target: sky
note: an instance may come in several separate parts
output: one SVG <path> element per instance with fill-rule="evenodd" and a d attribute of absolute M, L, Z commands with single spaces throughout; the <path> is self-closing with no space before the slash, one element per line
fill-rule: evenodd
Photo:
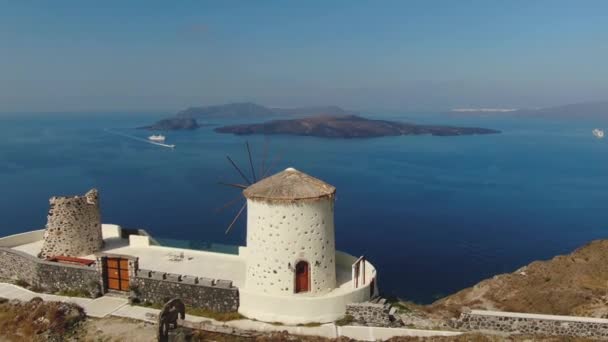
<path fill-rule="evenodd" d="M 139 110 L 177 111 L 185 107 L 245 101 L 275 106 L 338 105 L 351 109 L 436 110 L 457 107 L 535 107 L 577 102 L 608 100 L 608 1 L 461 0 L 381 1 L 123 1 L 57 1 L 0 0 L 0 112 Z"/>

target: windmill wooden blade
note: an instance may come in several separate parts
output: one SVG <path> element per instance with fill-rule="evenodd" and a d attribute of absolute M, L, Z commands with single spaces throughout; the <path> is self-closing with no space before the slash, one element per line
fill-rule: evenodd
<path fill-rule="evenodd" d="M 246 141 L 246 145 L 249 159 L 250 166 L 254 183 L 257 182 L 255 171 L 253 164 L 251 152 L 249 143 L 250 142 Z"/>
<path fill-rule="evenodd" d="M 262 160 L 261 161 L 261 168 L 259 174 L 263 177 L 265 174 L 266 173 L 265 168 L 266 159 L 268 154 L 268 138 L 266 135 L 264 139 L 264 144 Z"/>
<path fill-rule="evenodd" d="M 275 167 L 276 167 L 276 166 L 281 159 L 281 156 L 279 156 L 274 162 L 265 172 L 262 178 L 265 178 L 270 171 L 271 170 Z"/>
<path fill-rule="evenodd" d="M 226 230 L 225 233 L 227 235 L 233 226 L 237 221 L 240 216 L 246 207 L 247 203 L 245 202 L 233 220 Z"/>
<path fill-rule="evenodd" d="M 240 175 L 246 182 L 246 183 L 250 185 L 252 184 L 251 182 L 245 175 L 232 159 L 228 156 L 227 157 L 227 158 L 229 161 L 237 171 Z"/>
<path fill-rule="evenodd" d="M 228 186 L 237 188 L 241 189 L 245 189 L 249 186 L 245 185 L 236 183 L 234 183 L 218 182 L 218 184 Z"/>
<path fill-rule="evenodd" d="M 215 209 L 213 210 L 217 213 L 218 213 L 233 205 L 237 202 L 243 198 L 241 194 L 238 195 L 240 196 L 238 196 L 233 199 L 232 199 L 222 206 Z"/>

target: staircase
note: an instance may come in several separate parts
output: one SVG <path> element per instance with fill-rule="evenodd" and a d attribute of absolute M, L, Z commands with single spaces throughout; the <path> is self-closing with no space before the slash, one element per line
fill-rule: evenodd
<path fill-rule="evenodd" d="M 403 324 L 397 313 L 397 308 L 393 307 L 385 298 L 379 297 L 373 297 L 369 302 L 347 304 L 346 314 L 352 316 L 354 322 L 358 325 L 384 327 L 398 327 L 403 325 Z"/>
<path fill-rule="evenodd" d="M 399 321 L 401 320 L 397 315 L 396 317 L 397 312 L 397 308 L 392 305 L 386 298 L 382 298 L 381 296 L 377 296 L 371 300 L 369 301 L 372 303 L 379 304 L 383 305 L 383 311 L 387 313 L 388 313 L 388 317 L 391 323 L 401 322 Z"/>

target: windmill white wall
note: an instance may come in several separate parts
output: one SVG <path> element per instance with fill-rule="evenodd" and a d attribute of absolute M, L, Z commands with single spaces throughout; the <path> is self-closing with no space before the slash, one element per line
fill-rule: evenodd
<path fill-rule="evenodd" d="M 248 257 L 247 264 L 246 285 L 248 289 L 262 293 L 284 295 L 302 295 L 295 293 L 295 265 L 300 261 L 307 261 L 309 266 L 310 288 L 309 295 L 322 294 L 328 292 L 336 287 L 335 247 L 334 228 L 334 210 L 333 197 L 325 197 L 312 201 L 308 200 L 298 201 L 294 203 L 277 203 L 248 199 L 247 204 L 247 249 Z"/>
<path fill-rule="evenodd" d="M 283 171 L 262 180 L 246 188 L 243 193 L 247 200 L 247 246 L 239 250 L 239 255 L 246 260 L 245 285 L 239 289 L 240 304 L 239 313 L 261 321 L 295 324 L 315 322 L 331 322 L 343 316 L 348 303 L 366 301 L 372 293 L 370 283 L 375 276 L 375 270 L 370 263 L 367 269 L 369 282 L 353 288 L 351 279 L 352 265 L 358 258 L 335 251 L 334 210 L 335 187 L 292 168 Z M 307 263 L 309 272 L 297 272 L 297 264 L 302 261 Z M 306 286 L 306 291 L 295 291 L 302 289 L 302 284 Z"/>

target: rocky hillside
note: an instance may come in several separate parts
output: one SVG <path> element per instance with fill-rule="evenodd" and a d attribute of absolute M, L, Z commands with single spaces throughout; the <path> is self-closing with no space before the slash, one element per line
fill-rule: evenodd
<path fill-rule="evenodd" d="M 464 308 L 550 314 L 601 317 L 608 317 L 608 240 L 596 240 L 567 255 L 559 256 L 547 261 L 536 261 L 512 273 L 499 275 L 483 281 L 472 287 L 463 290 L 440 300 L 427 307 L 430 313 L 445 316 L 455 316 Z"/>
<path fill-rule="evenodd" d="M 27 302 L 9 301 L 0 297 L 0 341 L 65 341 L 75 334 L 77 327 L 85 318 L 84 310 L 80 307 L 73 304 L 57 302 L 45 302 L 38 296 Z"/>

